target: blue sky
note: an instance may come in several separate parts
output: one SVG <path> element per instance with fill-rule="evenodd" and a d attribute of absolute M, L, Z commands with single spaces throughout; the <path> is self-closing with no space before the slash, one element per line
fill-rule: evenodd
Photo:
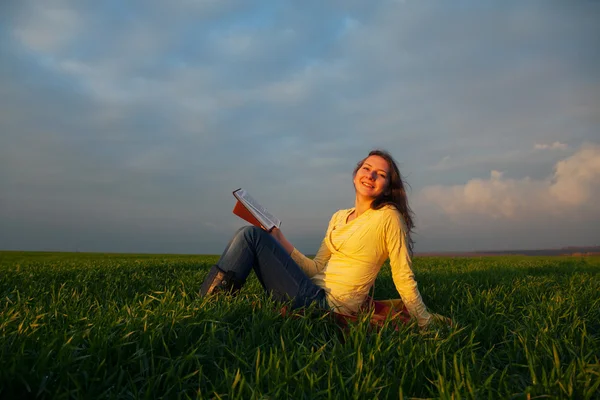
<path fill-rule="evenodd" d="M 332 212 L 354 204 L 351 173 L 355 163 L 375 147 L 391 151 L 411 187 L 410 202 L 416 214 L 415 251 L 499 250 L 600 244 L 600 47 L 600 2 L 594 1 L 315 1 L 95 1 L 5 1 L 0 9 L 0 249 L 136 252 L 219 253 L 242 221 L 231 213 L 234 201 L 231 191 L 243 186 L 283 221 L 282 229 L 295 246 L 307 253 L 315 253 Z"/>

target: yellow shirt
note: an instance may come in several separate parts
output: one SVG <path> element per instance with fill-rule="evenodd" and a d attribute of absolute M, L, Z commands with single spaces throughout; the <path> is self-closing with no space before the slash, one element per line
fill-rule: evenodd
<path fill-rule="evenodd" d="M 421 297 L 414 277 L 410 255 L 406 243 L 406 226 L 402 216 L 394 207 L 387 205 L 378 210 L 370 209 L 348 223 L 347 218 L 353 212 L 354 208 L 337 211 L 332 217 L 324 239 L 314 259 L 310 259 L 294 248 L 291 256 L 315 284 L 325 289 L 329 305 L 336 312 L 347 314 L 355 314 L 364 302 L 384 262 L 389 258 L 394 283 L 403 301 L 412 317 L 417 319 L 419 326 L 426 326 L 431 318 Z"/>

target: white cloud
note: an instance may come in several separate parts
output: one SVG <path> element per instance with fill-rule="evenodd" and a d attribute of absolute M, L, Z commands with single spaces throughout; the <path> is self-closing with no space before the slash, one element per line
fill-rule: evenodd
<path fill-rule="evenodd" d="M 550 195 L 562 203 L 574 206 L 579 206 L 593 202 L 597 204 L 597 195 L 600 194 L 600 146 L 596 145 L 588 145 L 572 156 L 564 160 L 557 163 L 553 179 L 553 183 L 550 187 Z"/>
<path fill-rule="evenodd" d="M 60 2 L 54 5 L 47 2 L 39 3 L 34 4 L 24 10 L 22 19 L 18 23 L 13 32 L 14 36 L 24 44 L 30 50 L 46 53 L 54 52 L 60 50 L 77 37 L 77 33 L 82 29 L 83 25 L 80 17 L 77 11 L 65 4 L 67 2 Z"/>
<path fill-rule="evenodd" d="M 425 187 L 417 196 L 418 207 L 423 210 L 434 207 L 453 220 L 458 220 L 476 216 L 485 220 L 509 220 L 521 222 L 538 219 L 546 219 L 552 216 L 580 219 L 590 215 L 600 216 L 600 211 L 594 199 L 600 197 L 600 144 L 585 144 L 573 155 L 557 163 L 553 174 L 546 179 L 536 180 L 530 178 L 516 179 L 505 178 L 502 172 L 492 171 L 489 179 L 473 179 L 462 185 L 445 186 L 441 185 Z"/>
<path fill-rule="evenodd" d="M 556 141 L 551 144 L 543 144 L 537 143 L 534 145 L 534 149 L 539 150 L 563 150 L 568 148 L 568 145 L 560 142 Z"/>
<path fill-rule="evenodd" d="M 252 56 L 252 54 L 256 52 L 256 47 L 261 45 L 259 44 L 257 36 L 246 33 L 229 32 L 218 35 L 212 35 L 216 47 L 224 54 L 235 57 Z"/>

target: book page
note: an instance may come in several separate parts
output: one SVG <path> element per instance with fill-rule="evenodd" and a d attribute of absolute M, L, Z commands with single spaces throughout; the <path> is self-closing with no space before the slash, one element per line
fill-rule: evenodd
<path fill-rule="evenodd" d="M 270 213 L 253 198 L 248 192 L 243 189 L 235 191 L 234 193 L 238 199 L 244 203 L 251 210 L 257 219 L 268 229 L 272 228 L 274 226 L 279 228 L 282 222 Z"/>

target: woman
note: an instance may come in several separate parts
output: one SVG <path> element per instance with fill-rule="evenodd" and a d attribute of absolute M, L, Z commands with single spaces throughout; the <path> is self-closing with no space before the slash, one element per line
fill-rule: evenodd
<path fill-rule="evenodd" d="M 257 227 L 244 227 L 239 230 L 225 249 L 217 265 L 213 266 L 202 286 L 201 294 L 206 295 L 218 291 L 238 291 L 253 268 L 261 284 L 276 300 L 285 301 L 292 300 L 292 308 L 303 307 L 315 302 L 318 306 L 344 314 L 355 315 L 366 300 L 369 292 L 383 263 L 389 258 L 395 285 L 412 318 L 416 319 L 420 327 L 426 327 L 435 319 L 445 318 L 428 312 L 419 292 L 411 266 L 412 241 L 410 235 L 413 227 L 412 212 L 409 206 L 402 178 L 396 163 L 390 154 L 381 150 L 374 150 L 364 159 L 359 162 L 353 173 L 353 181 L 356 195 L 354 208 L 340 210 L 332 216 L 324 239 L 314 259 L 304 256 L 288 241 L 280 230 L 275 228 L 269 233 Z"/>

